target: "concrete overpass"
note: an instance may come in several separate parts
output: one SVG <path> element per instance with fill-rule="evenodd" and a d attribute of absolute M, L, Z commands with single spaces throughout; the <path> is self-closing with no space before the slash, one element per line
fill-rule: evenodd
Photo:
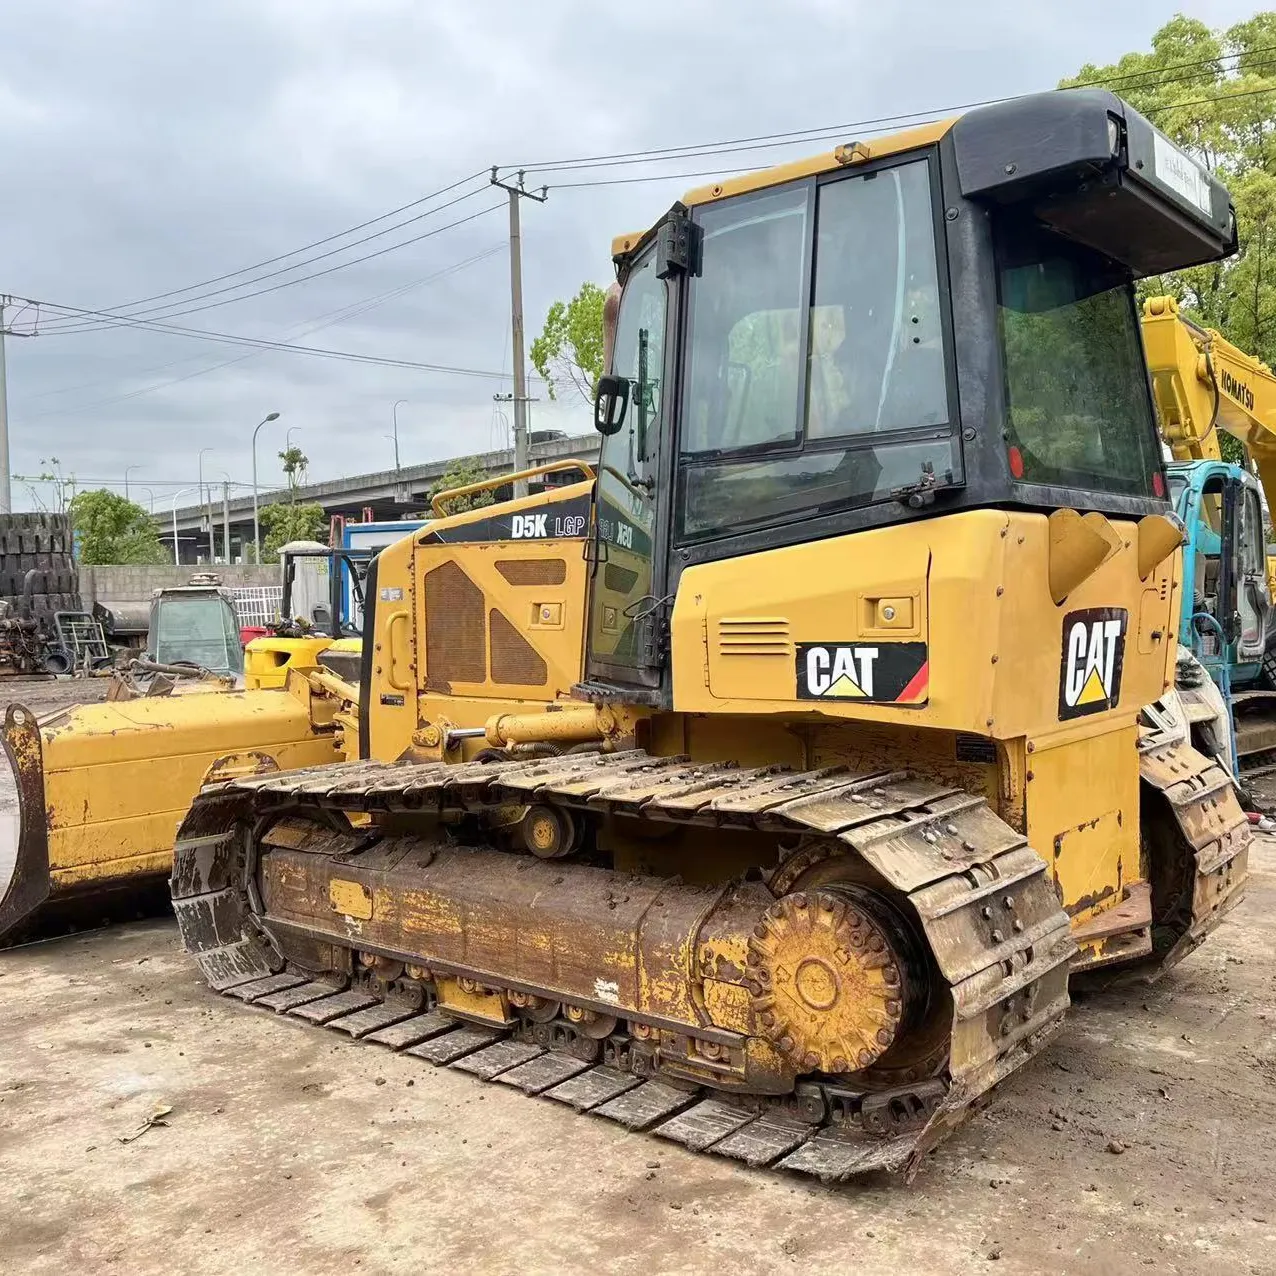
<path fill-rule="evenodd" d="M 429 490 L 442 476 L 455 457 L 400 468 L 363 474 L 298 487 L 296 502 L 320 504 L 328 515 L 343 515 L 349 521 L 360 521 L 368 508 L 377 522 L 405 518 L 429 508 Z M 530 454 L 533 465 L 572 457 L 596 464 L 600 449 L 600 435 L 564 436 L 555 431 L 533 432 Z M 208 532 L 203 506 L 189 505 L 177 508 L 176 519 L 181 563 L 208 562 Z M 252 546 L 252 494 L 233 496 L 229 503 L 231 561 L 245 561 L 245 547 Z M 472 455 L 486 475 L 513 472 L 512 448 Z M 223 512 L 218 485 L 213 484 L 213 517 L 217 560 L 224 561 Z M 291 499 L 287 489 L 260 490 L 258 501 L 260 508 Z M 156 513 L 161 542 L 172 546 L 172 516 L 166 513 Z M 572 481 L 570 474 L 545 476 L 548 482 Z M 532 480 L 532 491 L 539 490 L 545 481 Z M 508 487 L 497 492 L 509 496 Z"/>

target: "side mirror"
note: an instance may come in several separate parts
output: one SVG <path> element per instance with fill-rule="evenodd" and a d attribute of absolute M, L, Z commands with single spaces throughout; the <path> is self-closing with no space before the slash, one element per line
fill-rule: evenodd
<path fill-rule="evenodd" d="M 594 422 L 596 431 L 605 436 L 615 435 L 622 428 L 627 410 L 630 388 L 629 379 L 613 375 L 604 375 L 599 379 L 594 402 Z"/>

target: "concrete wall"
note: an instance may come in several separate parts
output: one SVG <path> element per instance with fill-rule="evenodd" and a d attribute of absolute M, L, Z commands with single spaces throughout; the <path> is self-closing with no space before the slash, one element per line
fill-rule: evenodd
<path fill-rule="evenodd" d="M 130 565 L 88 566 L 80 565 L 79 569 L 81 598 L 86 609 L 90 609 L 95 601 L 109 608 L 149 606 L 154 589 L 185 585 L 200 568 L 189 566 L 134 566 Z M 258 565 L 218 565 L 215 572 L 225 587 L 275 585 L 280 584 L 280 569 L 278 564 Z"/>

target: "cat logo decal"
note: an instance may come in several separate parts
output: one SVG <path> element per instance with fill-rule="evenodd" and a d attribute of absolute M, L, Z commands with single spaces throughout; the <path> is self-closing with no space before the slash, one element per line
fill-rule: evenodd
<path fill-rule="evenodd" d="M 798 643 L 796 666 L 797 695 L 799 699 L 846 700 L 914 704 L 924 703 L 928 697 L 929 675 L 926 643 L 877 641 L 869 643 Z"/>
<path fill-rule="evenodd" d="M 1067 613 L 1063 622 L 1061 667 L 1058 712 L 1059 719 L 1068 719 L 1113 709 L 1119 702 L 1128 612 L 1120 608 L 1090 608 Z"/>

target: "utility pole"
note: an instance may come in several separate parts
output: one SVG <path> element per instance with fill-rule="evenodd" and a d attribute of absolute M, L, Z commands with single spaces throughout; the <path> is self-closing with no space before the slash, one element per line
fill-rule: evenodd
<path fill-rule="evenodd" d="M 11 512 L 10 452 L 9 443 L 7 402 L 7 387 L 4 340 L 7 330 L 5 324 L 5 308 L 8 298 L 0 296 L 0 513 L 7 514 Z"/>
<path fill-rule="evenodd" d="M 517 473 L 529 468 L 529 454 L 527 420 L 527 396 L 524 360 L 524 333 L 521 264 L 520 199 L 526 197 L 542 203 L 546 201 L 548 188 L 544 185 L 539 194 L 526 190 L 524 183 L 524 170 L 519 170 L 517 186 L 497 180 L 498 167 L 494 166 L 491 171 L 491 184 L 507 192 L 509 199 L 510 270 L 511 278 L 511 327 L 513 352 L 514 468 Z M 528 496 L 527 480 L 522 479 L 513 484 L 514 499 Z"/>
<path fill-rule="evenodd" d="M 231 562 L 231 539 L 229 509 L 229 482 L 224 479 L 222 496 L 223 530 L 223 560 L 228 566 Z"/>
<path fill-rule="evenodd" d="M 211 482 L 206 490 L 202 475 L 202 459 L 205 452 L 213 449 L 210 445 L 199 450 L 198 461 L 199 475 L 198 498 L 198 505 L 201 510 L 201 520 L 206 525 L 208 533 L 209 559 L 210 567 L 215 561 L 214 536 L 214 524 L 211 508 Z M 196 562 L 198 555 L 198 532 L 196 542 Z"/>
<path fill-rule="evenodd" d="M 7 382 L 5 352 L 5 336 L 31 337 L 36 335 L 34 329 L 29 332 L 18 332 L 7 326 L 5 314 L 6 308 L 14 304 L 14 297 L 0 294 L 0 513 L 5 514 L 12 512 L 10 456 L 7 399 Z M 38 317 L 38 303 L 27 302 L 19 308 L 19 315 L 30 306 L 36 306 Z"/>

